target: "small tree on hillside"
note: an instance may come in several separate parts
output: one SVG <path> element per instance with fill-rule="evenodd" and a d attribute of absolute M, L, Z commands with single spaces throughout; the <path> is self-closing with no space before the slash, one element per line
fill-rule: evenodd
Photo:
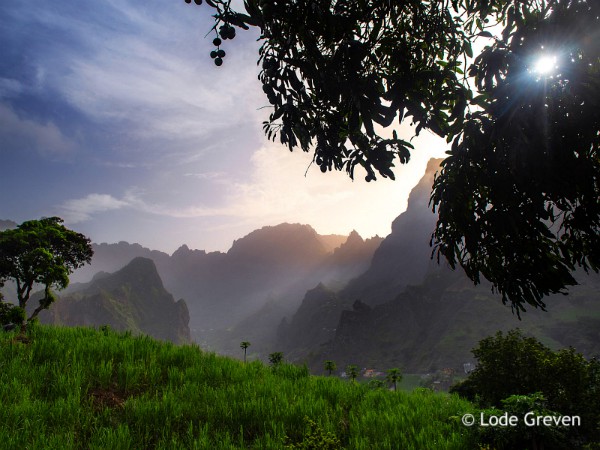
<path fill-rule="evenodd" d="M 347 376 L 351 379 L 354 383 L 358 375 L 358 370 L 356 365 L 348 365 L 346 368 L 346 372 Z"/>
<path fill-rule="evenodd" d="M 399 368 L 392 368 L 387 371 L 386 380 L 389 383 L 393 384 L 394 390 L 395 392 L 397 389 L 397 382 L 401 381 L 402 379 L 402 374 Z"/>
<path fill-rule="evenodd" d="M 283 359 L 283 353 L 281 352 L 276 352 L 269 354 L 269 361 L 273 367 L 277 367 L 278 366 L 282 363 Z"/>
<path fill-rule="evenodd" d="M 240 345 L 240 346 L 244 351 L 244 363 L 246 363 L 246 357 L 247 349 L 251 344 L 250 342 L 246 341 L 242 341 Z"/>
<path fill-rule="evenodd" d="M 16 283 L 18 307 L 24 310 L 36 284 L 42 285 L 44 289 L 44 294 L 39 303 L 27 320 L 32 321 L 43 309 L 47 309 L 56 300 L 50 289 L 65 289 L 69 283 L 69 274 L 86 263 L 90 263 L 93 253 L 90 240 L 83 235 L 68 229 L 62 225 L 63 220 L 57 217 L 52 217 L 24 222 L 15 229 L 11 229 L 0 232 L 0 287 L 6 280 L 12 280 Z M 20 325 L 25 326 L 25 318 L 21 317 Z"/>
<path fill-rule="evenodd" d="M 324 363 L 324 367 L 327 372 L 328 370 L 328 375 L 331 376 L 333 371 L 336 370 L 337 367 L 334 361 L 330 360 L 326 360 Z"/>

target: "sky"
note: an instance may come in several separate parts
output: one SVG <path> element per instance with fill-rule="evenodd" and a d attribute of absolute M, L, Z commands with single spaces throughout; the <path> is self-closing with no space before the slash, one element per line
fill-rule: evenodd
<path fill-rule="evenodd" d="M 285 222 L 309 224 L 320 234 L 346 234 L 356 229 L 364 238 L 390 233 L 392 220 L 405 210 L 409 191 L 419 181 L 430 157 L 442 157 L 446 149 L 445 141 L 424 133 L 416 140 L 410 164 L 395 168 L 396 181 L 381 179 L 367 184 L 359 173 L 353 182 L 344 172 L 321 173 L 317 166 L 310 166 L 312 156 L 299 150 L 291 153 L 283 145 L 269 141 L 263 134 L 262 123 L 270 112 L 257 77 L 258 33 L 241 32 L 221 47 L 228 53 L 219 69 L 209 57 L 212 45 L 210 8 L 180 1 L 150 0 L 106 0 L 84 3 L 73 0 L 4 1 L 0 9 L 0 218 L 21 222 L 46 216 L 62 216 L 66 225 L 100 243 L 133 242 L 170 253 L 183 244 L 196 249 L 226 251 L 234 241 L 256 229 Z M 403 124 L 398 133 L 408 139 L 412 134 Z"/>

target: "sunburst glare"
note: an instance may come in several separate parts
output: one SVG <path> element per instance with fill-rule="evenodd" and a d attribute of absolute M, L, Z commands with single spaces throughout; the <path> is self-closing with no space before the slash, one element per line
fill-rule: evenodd
<path fill-rule="evenodd" d="M 557 69 L 557 57 L 553 55 L 545 55 L 538 57 L 534 64 L 533 70 L 536 74 L 543 75 L 549 75 Z"/>

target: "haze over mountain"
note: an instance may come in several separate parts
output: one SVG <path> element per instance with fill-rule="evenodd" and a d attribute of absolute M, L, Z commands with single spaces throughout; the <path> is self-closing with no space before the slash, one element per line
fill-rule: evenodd
<path fill-rule="evenodd" d="M 530 308 L 519 321 L 509 308 L 503 305 L 499 296 L 492 294 L 490 285 L 485 282 L 475 287 L 460 269 L 453 271 L 442 261 L 440 265 L 432 261 L 429 240 L 435 224 L 435 217 L 428 205 L 432 182 L 439 160 L 432 160 L 424 177 L 411 192 L 408 209 L 394 221 L 391 234 L 386 237 L 374 254 L 370 267 L 339 291 L 320 285 L 307 292 L 300 307 L 290 320 L 281 323 L 275 344 L 295 362 L 308 362 L 313 370 L 322 371 L 322 361 L 334 359 L 340 368 L 354 363 L 361 367 L 400 367 L 409 372 L 422 373 L 447 367 L 462 371 L 462 363 L 472 361 L 471 350 L 479 340 L 498 331 L 520 327 L 555 348 L 572 345 L 588 356 L 600 354 L 600 276 L 579 274 L 581 285 L 573 287 L 568 296 L 558 295 L 547 297 L 548 313 Z"/>
<path fill-rule="evenodd" d="M 407 210 L 401 214 L 393 221 L 391 232 L 383 241 L 375 253 L 371 264 L 365 272 L 349 283 L 342 296 L 350 295 L 372 305 L 388 301 L 390 292 L 401 292 L 407 285 L 420 283 L 429 269 L 437 264 L 431 260 L 430 238 L 436 224 L 436 218 L 429 206 L 429 198 L 435 174 L 442 159 L 430 159 L 425 174 L 411 192 L 409 197 Z"/>
<path fill-rule="evenodd" d="M 285 289 L 279 297 L 272 293 L 262 308 L 242 320 L 235 326 L 216 333 L 213 343 L 220 352 L 232 355 L 239 355 L 239 343 L 243 340 L 251 340 L 254 344 L 253 351 L 257 357 L 266 357 L 273 348 L 282 349 L 284 342 L 281 338 L 281 329 L 287 325 L 287 318 L 292 316 L 301 304 L 301 300 L 307 291 L 317 284 L 325 289 L 324 282 L 332 289 L 342 289 L 350 279 L 366 270 L 374 252 L 381 243 L 381 239 L 375 238 L 364 240 L 356 232 L 352 232 L 348 237 L 345 243 L 336 249 L 314 270 L 299 281 Z M 319 342 L 319 333 L 311 332 L 312 342 Z M 311 324 L 313 330 L 315 326 L 322 318 L 318 317 Z M 323 311 L 318 311 L 319 316 Z"/>
<path fill-rule="evenodd" d="M 74 273 L 73 281 L 89 279 L 99 272 L 113 272 L 132 261 L 151 261 L 167 290 L 187 303 L 191 337 L 204 347 L 226 354 L 240 356 L 239 342 L 251 341 L 250 356 L 264 358 L 271 352 L 283 351 L 288 360 L 308 363 L 315 372 L 321 370 L 324 359 L 334 359 L 340 368 L 350 364 L 380 368 L 401 367 L 406 371 L 421 373 L 445 367 L 460 370 L 463 363 L 472 360 L 470 350 L 481 339 L 498 331 L 519 327 L 555 348 L 572 345 L 589 356 L 600 353 L 600 277 L 579 275 L 582 284 L 571 289 L 569 296 L 552 296 L 547 299 L 549 312 L 529 310 L 520 322 L 485 283 L 475 287 L 460 270 L 452 271 L 443 262 L 439 265 L 431 259 L 430 237 L 435 224 L 435 217 L 428 205 L 433 176 L 441 160 L 431 160 L 424 176 L 411 193 L 407 210 L 392 223 L 392 232 L 385 238 L 362 239 L 356 231 L 347 236 L 320 236 L 310 225 L 284 224 L 260 228 L 235 241 L 228 252 L 206 252 L 183 245 L 171 255 L 125 242 L 114 244 L 95 244 L 92 264 Z M 66 304 L 80 317 L 87 317 L 80 296 L 98 295 L 98 284 L 111 277 L 98 274 L 90 284 L 73 284 Z M 65 324 L 71 315 L 58 303 L 51 310 Z M 118 277 L 120 286 L 136 272 L 124 269 Z M 92 305 L 100 310 L 115 303 L 103 298 Z M 115 323 L 115 327 L 126 326 L 131 309 Z M 148 293 L 142 286 L 132 299 L 133 303 Z"/>
<path fill-rule="evenodd" d="M 75 272 L 71 278 L 74 282 L 88 280 L 97 272 L 113 272 L 137 256 L 153 260 L 168 291 L 176 297 L 185 299 L 190 312 L 190 325 L 194 338 L 204 345 L 222 351 L 227 339 L 220 331 L 230 329 L 268 305 L 275 305 L 282 311 L 262 325 L 261 330 L 275 330 L 282 318 L 294 313 L 306 291 L 322 281 L 341 287 L 351 278 L 361 273 L 369 266 L 372 256 L 382 239 L 377 237 L 364 240 L 354 231 L 349 236 L 329 235 L 319 235 L 311 226 L 285 223 L 275 226 L 263 227 L 235 241 L 227 253 L 192 250 L 184 244 L 171 255 L 124 242 L 116 244 L 94 244 L 94 256 L 91 264 Z"/>
<path fill-rule="evenodd" d="M 0 220 L 0 231 L 3 231 L 9 229 L 16 228 L 16 227 L 18 224 L 10 220 Z"/>

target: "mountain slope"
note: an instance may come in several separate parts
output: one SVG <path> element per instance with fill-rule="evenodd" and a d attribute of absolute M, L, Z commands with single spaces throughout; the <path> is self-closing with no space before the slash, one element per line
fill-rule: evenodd
<path fill-rule="evenodd" d="M 228 253 L 192 250 L 184 244 L 171 255 L 145 248 L 137 244 L 118 243 L 94 245 L 95 254 L 91 265 L 77 271 L 72 278 L 73 281 L 88 279 L 98 271 L 110 272 L 118 269 L 135 257 L 140 256 L 153 259 L 167 290 L 178 298 L 185 298 L 190 312 L 190 327 L 195 340 L 214 349 L 222 351 L 231 346 L 221 331 L 234 327 L 242 321 L 240 334 L 247 334 L 248 318 L 257 314 L 269 301 L 274 308 L 267 306 L 271 320 L 263 320 L 264 327 L 276 327 L 284 316 L 291 314 L 298 307 L 305 292 L 322 281 L 341 286 L 350 278 L 363 272 L 370 263 L 373 253 L 381 241 L 378 237 L 364 240 L 355 232 L 348 237 L 333 235 L 323 236 L 307 225 L 285 223 L 275 226 L 262 227 L 235 241 Z"/>
<path fill-rule="evenodd" d="M 305 312 L 297 313 L 287 322 L 281 325 L 279 338 L 283 349 L 298 360 L 306 359 L 309 354 L 320 354 L 324 344 L 332 340 L 338 328 L 342 311 L 352 309 L 352 305 L 359 299 L 362 304 L 374 305 L 384 303 L 395 297 L 410 284 L 420 283 L 433 264 L 430 258 L 429 239 L 435 225 L 435 216 L 428 207 L 428 201 L 435 172 L 441 160 L 430 160 L 423 177 L 410 193 L 407 210 L 394 220 L 391 233 L 377 244 L 369 264 L 340 290 L 336 294 L 336 301 L 331 303 L 331 293 L 323 289 L 306 292 L 305 302 L 309 300 L 308 304 L 303 303 L 301 307 Z M 312 313 L 306 311 L 312 309 L 319 310 L 319 303 L 328 304 L 332 306 L 326 315 L 320 318 L 320 331 L 314 330 L 314 322 L 311 317 Z M 316 332 L 323 340 L 316 347 L 310 336 Z"/>
<path fill-rule="evenodd" d="M 345 310 L 341 313 L 334 338 L 321 348 L 320 355 L 313 360 L 313 366 L 318 367 L 321 359 L 333 359 L 344 365 L 352 363 L 364 367 L 402 367 L 409 373 L 422 373 L 447 368 L 461 371 L 463 363 L 474 361 L 470 351 L 482 339 L 500 330 L 504 331 L 518 327 L 555 349 L 573 346 L 588 357 L 600 354 L 600 289 L 592 284 L 578 286 L 567 296 L 551 296 L 546 299 L 548 311 L 529 309 L 520 320 L 512 313 L 509 307 L 503 305 L 499 296 L 492 294 L 488 286 L 474 286 L 461 272 L 454 272 L 444 267 L 439 267 L 430 271 L 423 283 L 406 289 L 394 299 L 371 308 Z"/>
<path fill-rule="evenodd" d="M 434 448 L 455 449 L 474 448 L 473 441 L 459 422 L 450 418 L 473 408 L 472 404 L 457 397 L 443 397 L 428 391 L 408 392 L 392 392 L 331 377 L 311 377 L 306 368 L 283 364 L 275 368 L 254 360 L 244 363 L 199 350 L 196 346 L 172 346 L 152 339 L 131 337 L 120 333 L 82 328 L 32 326 L 25 345 L 17 340 L 16 333 L 0 333 L 0 392 L 2 396 L 1 447 L 7 449 L 216 449 L 352 448 L 357 450 L 390 448 L 390 443 L 402 442 L 405 448 Z"/>
<path fill-rule="evenodd" d="M 184 300 L 174 301 L 173 296 L 165 290 L 153 261 L 149 259 L 140 257 L 132 260 L 127 266 L 112 274 L 103 273 L 87 284 L 80 285 L 61 296 L 58 301 L 40 315 L 40 322 L 76 326 L 80 325 L 91 326 L 108 325 L 117 330 L 129 330 L 135 333 L 144 333 L 159 339 L 180 343 L 190 342 L 189 317 L 188 309 Z"/>
<path fill-rule="evenodd" d="M 322 371 L 322 361 L 333 358 L 341 368 L 348 364 L 356 364 L 362 367 L 375 366 L 379 368 L 401 367 L 410 372 L 425 372 L 446 367 L 462 370 L 462 363 L 473 360 L 469 351 L 481 339 L 498 331 L 519 327 L 556 349 L 571 345 L 588 356 L 600 353 L 600 275 L 578 275 L 582 284 L 571 289 L 568 296 L 557 295 L 547 298 L 548 312 L 530 309 L 520 322 L 492 291 L 488 282 L 475 287 L 460 269 L 452 271 L 443 260 L 440 265 L 431 260 L 430 236 L 435 224 L 435 217 L 429 208 L 428 201 L 434 173 L 439 161 L 431 160 L 425 175 L 411 193 L 407 210 L 394 221 L 391 234 L 386 237 L 374 254 L 371 265 L 364 273 L 350 281 L 345 288 L 334 294 L 323 289 L 308 291 L 300 310 L 281 326 L 278 340 L 295 361 L 307 361 L 313 370 Z M 327 306 L 327 314 L 320 313 Z"/>
<path fill-rule="evenodd" d="M 17 223 L 10 220 L 1 220 L 0 218 L 0 231 L 9 230 L 7 229 L 12 229 L 16 228 L 18 224 Z"/>

